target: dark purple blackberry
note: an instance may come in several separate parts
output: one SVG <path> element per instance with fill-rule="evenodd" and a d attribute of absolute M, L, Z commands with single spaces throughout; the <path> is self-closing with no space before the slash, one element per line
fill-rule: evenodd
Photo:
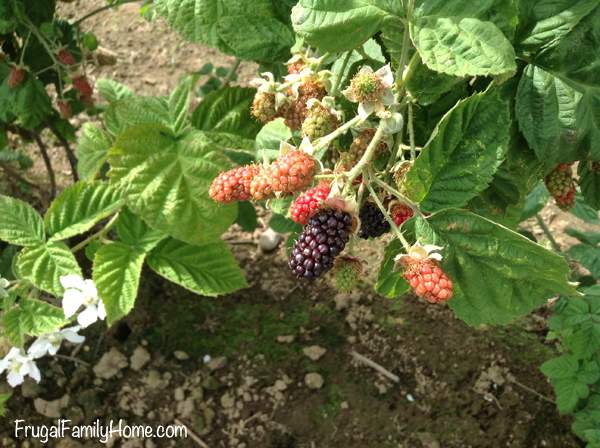
<path fill-rule="evenodd" d="M 314 214 L 310 219 L 295 243 L 288 264 L 295 276 L 307 278 L 316 278 L 328 271 L 333 267 L 335 257 L 341 253 L 349 239 L 352 228 L 352 218 L 349 213 L 334 209 L 324 209 Z"/>
<path fill-rule="evenodd" d="M 372 237 L 375 238 L 387 233 L 390 229 L 390 225 L 377 205 L 371 202 L 366 202 L 359 211 L 359 216 L 361 224 L 360 229 L 358 234 L 360 238 L 367 239 Z"/>

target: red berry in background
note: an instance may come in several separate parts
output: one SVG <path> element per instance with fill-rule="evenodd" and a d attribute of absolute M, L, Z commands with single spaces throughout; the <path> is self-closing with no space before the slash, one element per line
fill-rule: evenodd
<path fill-rule="evenodd" d="M 60 114 L 63 119 L 68 119 L 72 117 L 72 110 L 71 106 L 69 102 L 64 100 L 60 100 L 57 102 L 57 106 L 59 110 Z"/>
<path fill-rule="evenodd" d="M 8 87 L 12 89 L 19 87 L 24 81 L 28 72 L 24 68 L 13 65 L 10 71 L 8 81 Z"/>
<path fill-rule="evenodd" d="M 329 195 L 331 188 L 328 182 L 323 182 L 315 187 L 306 191 L 299 195 L 293 203 L 290 208 L 291 219 L 298 224 L 305 225 L 312 216 L 318 209 L 320 205 Z"/>
<path fill-rule="evenodd" d="M 217 202 L 224 203 L 228 203 L 234 201 L 244 201 L 250 199 L 250 185 L 254 177 L 258 172 L 258 168 L 254 165 L 250 165 L 233 169 L 219 174 L 213 181 L 209 190 L 210 197 Z"/>
<path fill-rule="evenodd" d="M 390 213 L 393 220 L 396 226 L 400 226 L 406 221 L 411 218 L 415 214 L 411 208 L 404 204 L 396 203 L 391 206 Z"/>
<path fill-rule="evenodd" d="M 289 151 L 268 166 L 263 168 L 259 174 L 253 178 L 250 188 L 250 191 L 253 198 L 257 200 L 267 199 L 274 196 L 288 194 L 304 190 L 311 184 L 316 170 L 316 164 L 315 160 L 303 151 L 298 149 Z"/>
<path fill-rule="evenodd" d="M 561 163 L 554 168 L 545 178 L 545 183 L 548 190 L 555 200 L 557 206 L 563 210 L 569 210 L 575 205 L 576 195 L 576 182 L 574 178 L 571 164 Z"/>
<path fill-rule="evenodd" d="M 414 258 L 412 262 L 407 262 L 403 277 L 408 281 L 415 294 L 420 297 L 431 303 L 442 303 L 447 301 L 453 296 L 453 284 L 449 277 L 446 275 L 440 266 L 438 261 L 430 258 L 419 260 Z"/>
<path fill-rule="evenodd" d="M 58 61 L 67 66 L 71 66 L 76 64 L 76 59 L 68 49 L 62 48 L 57 54 Z"/>
<path fill-rule="evenodd" d="M 93 95 L 93 89 L 85 75 L 84 75 L 73 78 L 72 82 L 74 87 L 79 93 L 82 98 L 91 98 Z"/>

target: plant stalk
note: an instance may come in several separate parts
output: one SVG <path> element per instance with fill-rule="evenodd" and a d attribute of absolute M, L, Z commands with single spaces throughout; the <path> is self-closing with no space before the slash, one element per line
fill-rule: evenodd
<path fill-rule="evenodd" d="M 73 22 L 72 26 L 78 26 L 84 21 L 106 10 L 113 8 L 118 7 L 124 4 L 131 3 L 135 3 L 140 0 L 122 0 L 117 3 L 105 5 L 90 12 L 74 22 Z"/>
<path fill-rule="evenodd" d="M 553 249 L 557 252 L 562 253 L 562 250 L 560 246 L 552 234 L 550 230 L 539 213 L 535 215 L 536 220 L 538 224 L 549 241 Z"/>
<path fill-rule="evenodd" d="M 91 242 L 96 239 L 99 239 L 103 237 L 113 228 L 116 223 L 119 216 L 119 212 L 112 217 L 106 225 L 99 231 L 91 235 L 73 247 L 71 250 L 72 253 L 76 253 L 84 248 Z"/>
<path fill-rule="evenodd" d="M 56 195 L 57 187 L 55 174 L 46 146 L 38 133 L 32 133 L 32 136 L 36 143 L 39 149 L 48 174 L 48 178 L 50 185 L 50 194 L 49 200 L 52 201 Z"/>

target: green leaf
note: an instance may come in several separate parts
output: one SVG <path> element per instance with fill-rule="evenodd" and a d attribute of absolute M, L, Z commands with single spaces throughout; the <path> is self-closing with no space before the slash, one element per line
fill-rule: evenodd
<path fill-rule="evenodd" d="M 381 29 L 386 20 L 390 21 L 394 20 L 399 22 L 399 17 L 402 13 L 400 2 L 392 2 L 381 0 L 354 0 L 341 2 L 333 0 L 300 0 L 292 12 L 292 22 L 296 33 L 305 38 L 308 43 L 319 48 L 324 51 L 337 52 L 352 50 L 360 46 Z"/>
<path fill-rule="evenodd" d="M 2 321 L 6 335 L 14 346 L 21 346 L 25 341 L 25 336 L 38 336 L 54 332 L 59 329 L 67 323 L 62 309 L 44 302 L 33 299 L 21 299 L 16 307 L 12 308 L 5 313 Z"/>
<path fill-rule="evenodd" d="M 269 227 L 276 232 L 280 233 L 284 233 L 298 232 L 302 230 L 302 226 L 301 226 L 290 219 L 280 214 L 274 213 L 271 218 L 269 222 Z"/>
<path fill-rule="evenodd" d="M 5 417 L 7 409 L 6 408 L 6 404 L 12 395 L 11 393 L 0 393 L 0 417 Z M 2 23 L 2 19 L 0 19 L 0 24 Z M 1 18 L 1 13 L 0 16 Z"/>
<path fill-rule="evenodd" d="M 544 184 L 541 181 L 526 197 L 525 203 L 521 217 L 521 221 L 524 221 L 534 216 L 542 210 L 550 198 L 550 194 Z"/>
<path fill-rule="evenodd" d="M 209 197 L 208 190 L 213 179 L 230 166 L 225 156 L 215 149 L 201 131 L 193 131 L 176 139 L 167 128 L 153 125 L 133 127 L 120 135 L 109 153 L 109 160 L 111 167 L 109 174 L 111 181 L 122 185 L 129 208 L 152 227 L 189 243 L 200 243 L 217 238 L 233 223 L 237 215 L 237 208 L 235 204 L 223 206 L 216 203 Z"/>
<path fill-rule="evenodd" d="M 6 97 L 0 89 L 0 96 L 6 98 L 12 113 L 17 116 L 22 127 L 29 129 L 34 129 L 46 121 L 52 113 L 52 109 L 50 99 L 42 82 L 28 73 L 27 78 L 21 86 L 16 89 L 12 89 L 13 94 Z"/>
<path fill-rule="evenodd" d="M 66 245 L 61 242 L 49 242 L 49 243 L 31 247 L 24 248 L 17 257 L 16 266 L 16 273 L 18 277 L 28 280 L 38 288 L 42 290 L 58 296 L 62 295 L 64 290 L 59 280 L 61 276 L 72 274 L 81 275 L 81 270 L 74 256 Z"/>
<path fill-rule="evenodd" d="M 120 213 L 116 225 L 116 230 L 120 240 L 130 246 L 143 251 L 148 252 L 152 250 L 159 242 L 167 237 L 164 233 L 151 228 L 142 220 L 127 208 L 124 208 Z"/>
<path fill-rule="evenodd" d="M 278 118 L 278 119 L 271 121 L 262 128 L 256 137 L 256 141 L 257 159 L 262 159 L 264 154 L 270 160 L 274 160 L 279 154 L 280 143 L 288 141 L 292 138 L 291 130 L 285 124 L 283 118 Z"/>
<path fill-rule="evenodd" d="M 25 202 L 11 197 L 0 195 L 0 240 L 13 244 L 21 246 L 34 246 L 40 244 L 45 240 L 44 225 L 41 217 L 38 212 Z"/>
<path fill-rule="evenodd" d="M 110 103 L 116 102 L 120 100 L 132 97 L 134 94 L 132 90 L 127 86 L 110 79 L 101 78 L 97 80 L 95 86 L 98 91 L 103 98 Z"/>
<path fill-rule="evenodd" d="M 245 201 L 238 204 L 238 216 L 235 222 L 241 227 L 243 231 L 252 232 L 258 227 L 258 223 L 256 210 L 253 204 Z"/>
<path fill-rule="evenodd" d="M 565 233 L 577 239 L 586 244 L 594 246 L 600 244 L 600 233 L 596 232 L 588 232 L 573 228 L 566 228 Z"/>
<path fill-rule="evenodd" d="M 141 97 L 133 96 L 113 103 L 107 108 L 104 117 L 107 130 L 115 137 L 127 129 L 141 125 L 150 124 L 169 126 L 171 122 L 168 106 L 166 99 L 159 97 Z"/>
<path fill-rule="evenodd" d="M 578 168 L 579 180 L 579 184 L 586 203 L 598 210 L 600 209 L 600 171 L 597 167 L 595 170 L 591 162 L 580 162 Z"/>
<path fill-rule="evenodd" d="M 594 442 L 597 444 L 589 444 L 586 448 L 597 448 L 599 442 L 598 439 L 598 434 L 593 433 L 598 431 L 598 423 L 600 420 L 600 393 L 596 392 L 591 395 L 583 408 L 577 411 L 574 416 L 574 421 L 572 427 L 573 431 L 581 438 L 590 442 Z M 589 439 L 594 436 L 597 440 Z M 589 434 L 590 438 L 587 437 Z"/>
<path fill-rule="evenodd" d="M 568 281 L 570 269 L 564 258 L 549 251 L 519 234 L 477 215 L 466 211 L 451 209 L 434 214 L 426 220 L 440 240 L 435 243 L 445 246 L 443 266 L 453 281 L 455 293 L 449 304 L 458 316 L 470 325 L 489 324 L 506 324 L 542 305 L 555 294 L 577 295 Z M 416 236 L 425 243 L 431 243 L 431 236 L 419 230 Z"/>
<path fill-rule="evenodd" d="M 260 129 L 260 125 L 253 118 L 250 113 L 253 100 L 256 90 L 251 88 L 231 87 L 222 89 L 209 93 L 196 108 L 192 115 L 192 122 L 193 126 L 200 130 L 207 131 L 224 132 L 236 135 L 250 139 L 254 139 Z"/>
<path fill-rule="evenodd" d="M 600 248 L 588 245 L 589 244 L 578 244 L 570 248 L 568 252 L 570 256 L 579 262 L 591 272 L 594 277 L 599 278 L 600 276 Z"/>
<path fill-rule="evenodd" d="M 499 166 L 502 162 L 508 148 L 510 119 L 508 102 L 500 97 L 496 91 L 476 94 L 460 102 L 445 115 L 436 128 L 431 139 L 426 145 L 406 177 L 403 186 L 409 198 L 416 202 L 420 202 L 423 209 L 427 211 L 435 211 L 445 208 L 463 206 L 480 192 L 486 189 Z"/>
<path fill-rule="evenodd" d="M 600 223 L 598 216 L 598 211 L 590 206 L 584 201 L 583 196 L 579 193 L 577 193 L 574 207 L 570 211 L 571 213 L 587 223 L 592 224 L 596 224 Z"/>
<path fill-rule="evenodd" d="M 93 279 L 106 309 L 108 325 L 112 325 L 116 321 L 125 316 L 133 309 L 136 300 L 141 272 L 146 253 L 144 250 L 119 242 L 112 242 L 100 248 L 96 253 L 93 266 Z"/>
<path fill-rule="evenodd" d="M 81 234 L 89 230 L 98 222 L 116 212 L 122 205 L 122 195 L 120 191 L 104 182 L 99 181 L 91 183 L 79 182 L 67 188 L 53 201 L 44 218 L 47 233 L 50 241 L 59 241 Z"/>
<path fill-rule="evenodd" d="M 440 97 L 454 88 L 457 84 L 466 83 L 464 79 L 458 77 L 436 72 L 428 68 L 417 54 L 411 62 L 409 71 L 407 73 L 408 75 L 405 80 L 405 84 L 407 89 L 419 104 L 426 106 L 436 102 Z"/>
<path fill-rule="evenodd" d="M 198 78 L 194 76 L 186 76 L 177 86 L 170 96 L 169 99 L 169 110 L 173 132 L 177 135 L 184 129 L 188 121 L 188 115 L 194 87 Z"/>
<path fill-rule="evenodd" d="M 154 5 L 156 12 L 164 17 L 170 25 L 186 39 L 195 42 L 203 43 L 217 48 L 225 53 L 234 55 L 246 60 L 275 61 L 283 59 L 288 50 L 293 44 L 293 36 L 290 27 L 278 18 L 271 0 L 257 0 L 250 2 L 241 2 L 234 0 L 155 0 Z"/>
<path fill-rule="evenodd" d="M 79 175 L 82 180 L 90 181 L 95 179 L 105 163 L 108 155 L 108 151 L 112 144 L 112 139 L 107 133 L 94 125 L 90 123 L 84 123 L 82 127 L 81 135 L 78 141 L 77 152 L 78 163 L 77 168 Z"/>
<path fill-rule="evenodd" d="M 164 241 L 155 249 L 150 254 L 147 261 L 149 266 L 160 275 L 173 282 L 200 295 L 209 296 L 217 296 L 233 292 L 248 286 L 235 259 L 226 244 L 221 241 L 215 241 L 195 246 L 172 239 Z"/>
<path fill-rule="evenodd" d="M 414 43 L 424 63 L 431 69 L 438 72 L 461 77 L 470 76 L 509 75 L 516 71 L 516 56 L 512 45 L 497 26 L 490 22 L 485 22 L 475 18 L 424 16 L 416 19 L 411 28 L 411 35 Z"/>
<path fill-rule="evenodd" d="M 516 104 L 516 114 L 520 129 L 539 159 L 545 163 L 548 168 L 552 167 L 559 162 L 570 162 L 580 157 L 579 143 L 583 134 L 579 131 L 578 110 L 582 99 L 582 95 L 560 80 L 542 69 L 529 64 L 525 69 L 518 88 Z"/>
<path fill-rule="evenodd" d="M 254 146 L 255 144 L 254 139 L 250 139 L 225 132 L 204 131 L 205 137 L 217 147 L 220 147 L 225 155 L 234 163 L 240 165 L 254 164 L 256 152 Z"/>
<path fill-rule="evenodd" d="M 410 289 L 409 285 L 403 277 L 402 273 L 394 270 L 394 258 L 404 251 L 401 244 L 397 239 L 390 242 L 385 249 L 384 258 L 379 271 L 377 281 L 375 285 L 375 291 L 382 296 L 389 298 L 397 298 L 407 293 Z"/>

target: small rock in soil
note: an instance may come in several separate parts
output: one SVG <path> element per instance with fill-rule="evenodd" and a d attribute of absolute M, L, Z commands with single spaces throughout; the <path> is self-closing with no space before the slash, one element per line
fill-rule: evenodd
<path fill-rule="evenodd" d="M 283 239 L 283 236 L 272 229 L 269 228 L 263 232 L 260 236 L 259 241 L 259 245 L 262 251 L 266 252 L 270 252 L 276 249 L 277 247 Z"/>
<path fill-rule="evenodd" d="M 227 393 L 226 393 L 221 397 L 220 401 L 223 408 L 231 408 L 235 405 L 235 401 L 233 396 Z"/>
<path fill-rule="evenodd" d="M 68 406 L 70 398 L 68 394 L 65 394 L 64 396 L 56 400 L 50 401 L 43 400 L 42 398 L 38 398 L 34 400 L 34 407 L 38 413 L 46 417 L 51 418 L 60 418 L 62 414 L 61 410 Z"/>
<path fill-rule="evenodd" d="M 207 364 L 207 368 L 208 366 L 209 370 L 214 371 L 219 370 L 223 368 L 227 365 L 227 359 L 224 357 L 218 357 L 211 359 Z"/>
<path fill-rule="evenodd" d="M 117 375 L 120 371 L 128 366 L 128 359 L 114 347 L 111 350 L 105 353 L 100 360 L 94 367 L 93 370 L 96 376 L 103 379 L 110 379 Z"/>
<path fill-rule="evenodd" d="M 294 342 L 295 338 L 295 336 L 293 335 L 280 335 L 282 336 L 277 336 L 277 342 L 281 343 L 285 343 L 288 344 Z"/>
<path fill-rule="evenodd" d="M 313 346 L 306 347 L 303 349 L 303 353 L 313 361 L 317 361 L 326 353 L 326 349 L 317 345 L 313 345 Z"/>
<path fill-rule="evenodd" d="M 173 354 L 176 359 L 180 361 L 185 361 L 189 359 L 189 355 L 186 352 L 177 350 L 179 351 L 175 351 L 174 354 Z"/>
<path fill-rule="evenodd" d="M 317 390 L 318 389 L 322 388 L 324 381 L 323 377 L 320 374 L 312 372 L 314 373 L 308 373 L 305 377 L 305 383 L 309 389 Z"/>
<path fill-rule="evenodd" d="M 143 369 L 151 359 L 149 352 L 142 346 L 138 346 L 134 351 L 130 359 L 130 365 L 131 369 L 135 371 L 139 371 Z"/>

